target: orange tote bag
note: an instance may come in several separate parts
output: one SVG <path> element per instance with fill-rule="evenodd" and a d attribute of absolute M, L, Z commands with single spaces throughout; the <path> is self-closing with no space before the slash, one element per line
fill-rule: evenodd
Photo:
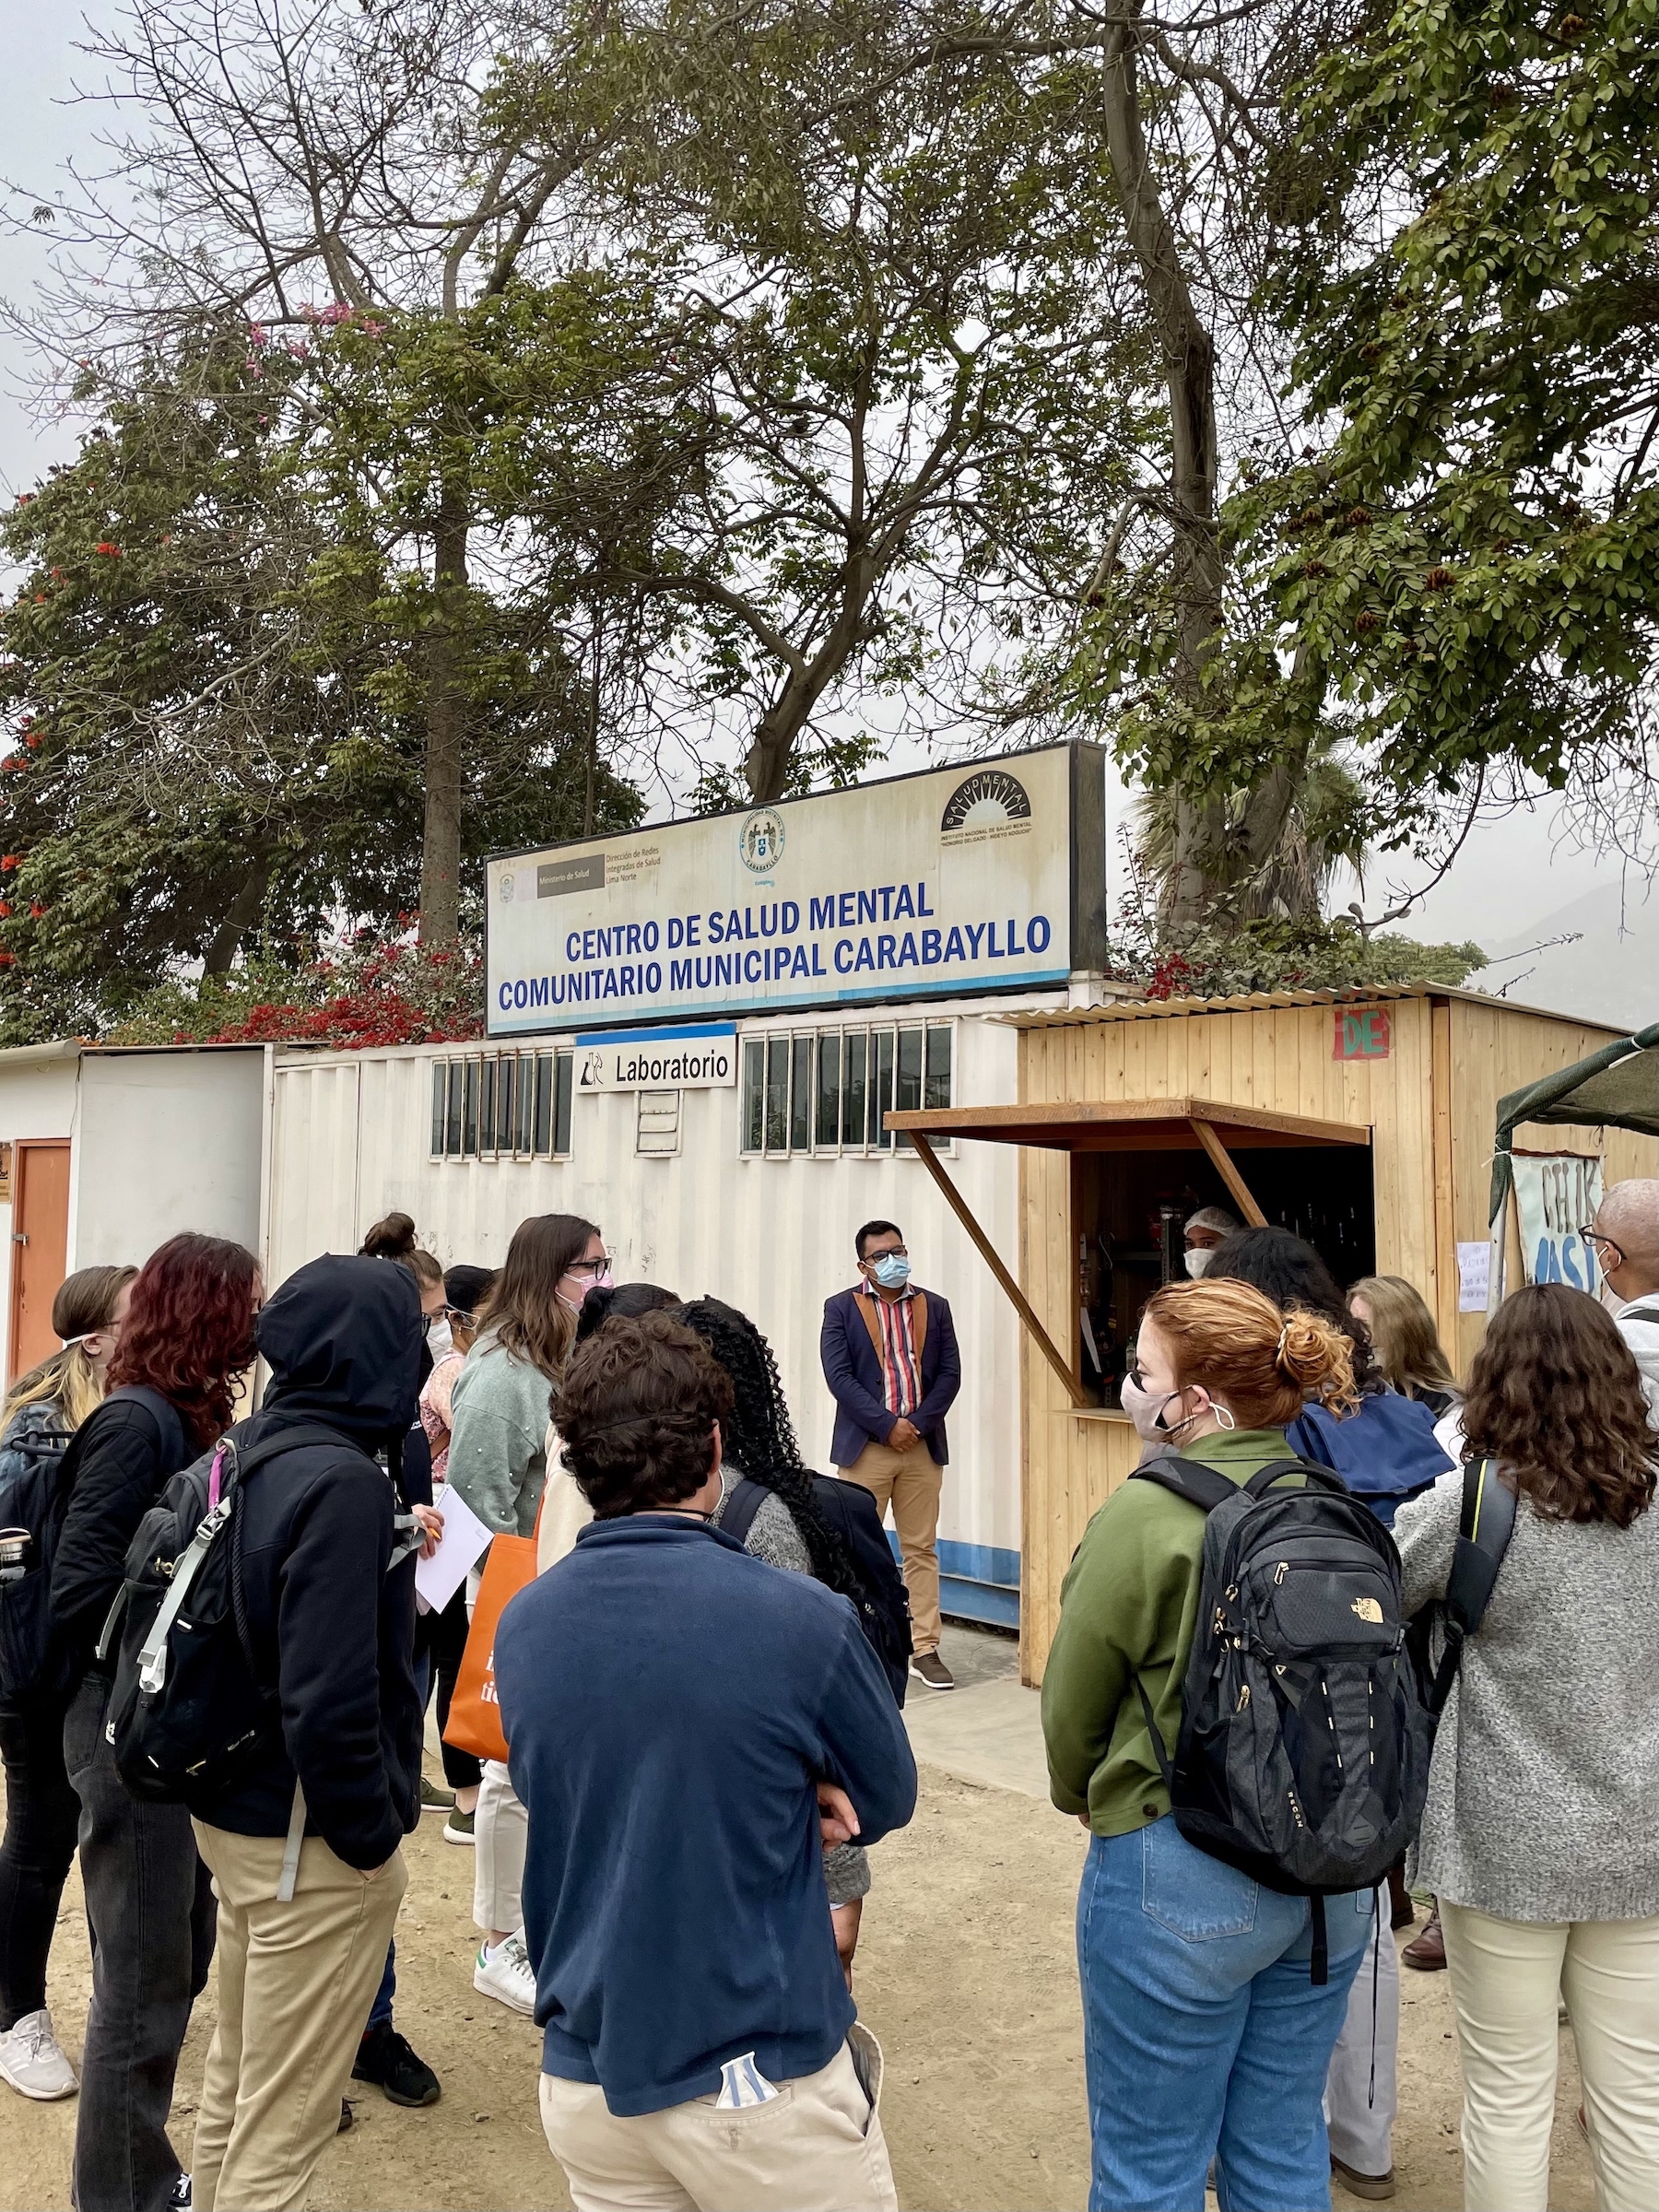
<path fill-rule="evenodd" d="M 511 1599 L 536 1577 L 536 1538 L 503 1535 L 492 1538 L 443 1735 L 444 1742 L 485 1760 L 505 1761 L 508 1756 L 494 1675 L 494 1641 L 500 1615 Z"/>

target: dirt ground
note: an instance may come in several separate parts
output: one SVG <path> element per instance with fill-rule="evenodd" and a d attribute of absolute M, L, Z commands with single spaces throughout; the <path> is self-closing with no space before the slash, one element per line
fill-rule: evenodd
<path fill-rule="evenodd" d="M 880 1847 L 857 1960 L 860 2008 L 886 2049 L 883 2118 L 905 2212 L 1049 2212 L 1086 2202 L 1088 2139 L 1072 1929 L 1073 1899 L 1086 1840 L 1077 1827 L 1031 1797 L 927 1769 L 913 1826 Z M 397 2023 L 444 2081 L 442 2101 L 421 2112 L 396 2110 L 371 2088 L 356 2097 L 356 2125 L 325 2154 L 312 2199 L 316 2207 L 393 2212 L 394 2208 L 567 2207 L 570 2201 L 535 2116 L 538 2039 L 533 2026 L 472 1992 L 471 1853 L 444 1844 L 431 1817 L 407 1846 L 412 1878 L 398 1933 Z M 1394 2134 L 1399 2212 L 1453 2212 L 1462 2203 L 1458 2073 L 1445 1975 L 1404 1974 L 1400 2122 Z M 10 2212 L 66 2206 L 76 2104 L 28 2104 L 1 2087 L 0 2206 Z M 78 1886 L 71 1885 L 53 1952 L 50 2002 L 63 2042 L 73 2053 L 84 2031 L 89 1959 Z M 1579 2092 L 1566 2029 L 1550 2201 L 1559 2212 L 1588 2212 L 1594 2202 L 1587 2153 L 1571 2118 Z M 185 2156 L 212 2019 L 212 1985 L 194 2018 L 178 2080 L 175 2140 Z"/>

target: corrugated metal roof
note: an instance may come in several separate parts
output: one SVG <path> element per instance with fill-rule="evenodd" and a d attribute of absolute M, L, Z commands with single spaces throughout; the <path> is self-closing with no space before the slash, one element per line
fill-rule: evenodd
<path fill-rule="evenodd" d="M 1431 997 L 1456 1000 L 1487 1007 L 1495 1007 L 1599 1030 L 1613 1038 L 1631 1033 L 1616 1026 L 1499 998 L 1496 994 L 1433 983 L 1362 985 L 1338 989 L 1252 993 L 1224 997 L 1124 1001 L 1051 1012 L 1025 1011 L 1001 1018 L 1020 1030 L 1089 1025 L 1104 1022 L 1263 1010 L 1284 1010 L 1327 1005 L 1368 1003 Z"/>

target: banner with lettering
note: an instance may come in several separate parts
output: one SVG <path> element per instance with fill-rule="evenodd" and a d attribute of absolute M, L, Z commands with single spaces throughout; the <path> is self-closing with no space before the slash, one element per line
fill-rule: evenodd
<path fill-rule="evenodd" d="M 1517 1151 L 1512 1157 L 1524 1278 L 1527 1283 L 1563 1282 L 1595 1294 L 1601 1283 L 1593 1251 L 1579 1231 L 1594 1218 L 1602 1195 L 1602 1165 L 1599 1159 L 1573 1154 L 1529 1154 Z"/>

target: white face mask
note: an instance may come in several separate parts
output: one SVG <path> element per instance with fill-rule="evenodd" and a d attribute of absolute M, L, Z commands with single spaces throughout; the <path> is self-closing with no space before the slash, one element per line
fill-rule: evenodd
<path fill-rule="evenodd" d="M 1194 1278 L 1201 1277 L 1207 1272 L 1214 1255 L 1214 1247 L 1187 1247 L 1184 1253 L 1185 1274 Z"/>
<path fill-rule="evenodd" d="M 435 1364 L 454 1349 L 452 1328 L 447 1315 L 441 1315 L 432 1322 L 427 1336 L 427 1346 Z"/>
<path fill-rule="evenodd" d="M 1146 1441 L 1168 1441 L 1169 1431 L 1157 1427 L 1157 1418 L 1165 1400 L 1137 1384 L 1126 1374 L 1121 1382 L 1120 1394 L 1123 1409 L 1130 1416 L 1138 1435 Z"/>

